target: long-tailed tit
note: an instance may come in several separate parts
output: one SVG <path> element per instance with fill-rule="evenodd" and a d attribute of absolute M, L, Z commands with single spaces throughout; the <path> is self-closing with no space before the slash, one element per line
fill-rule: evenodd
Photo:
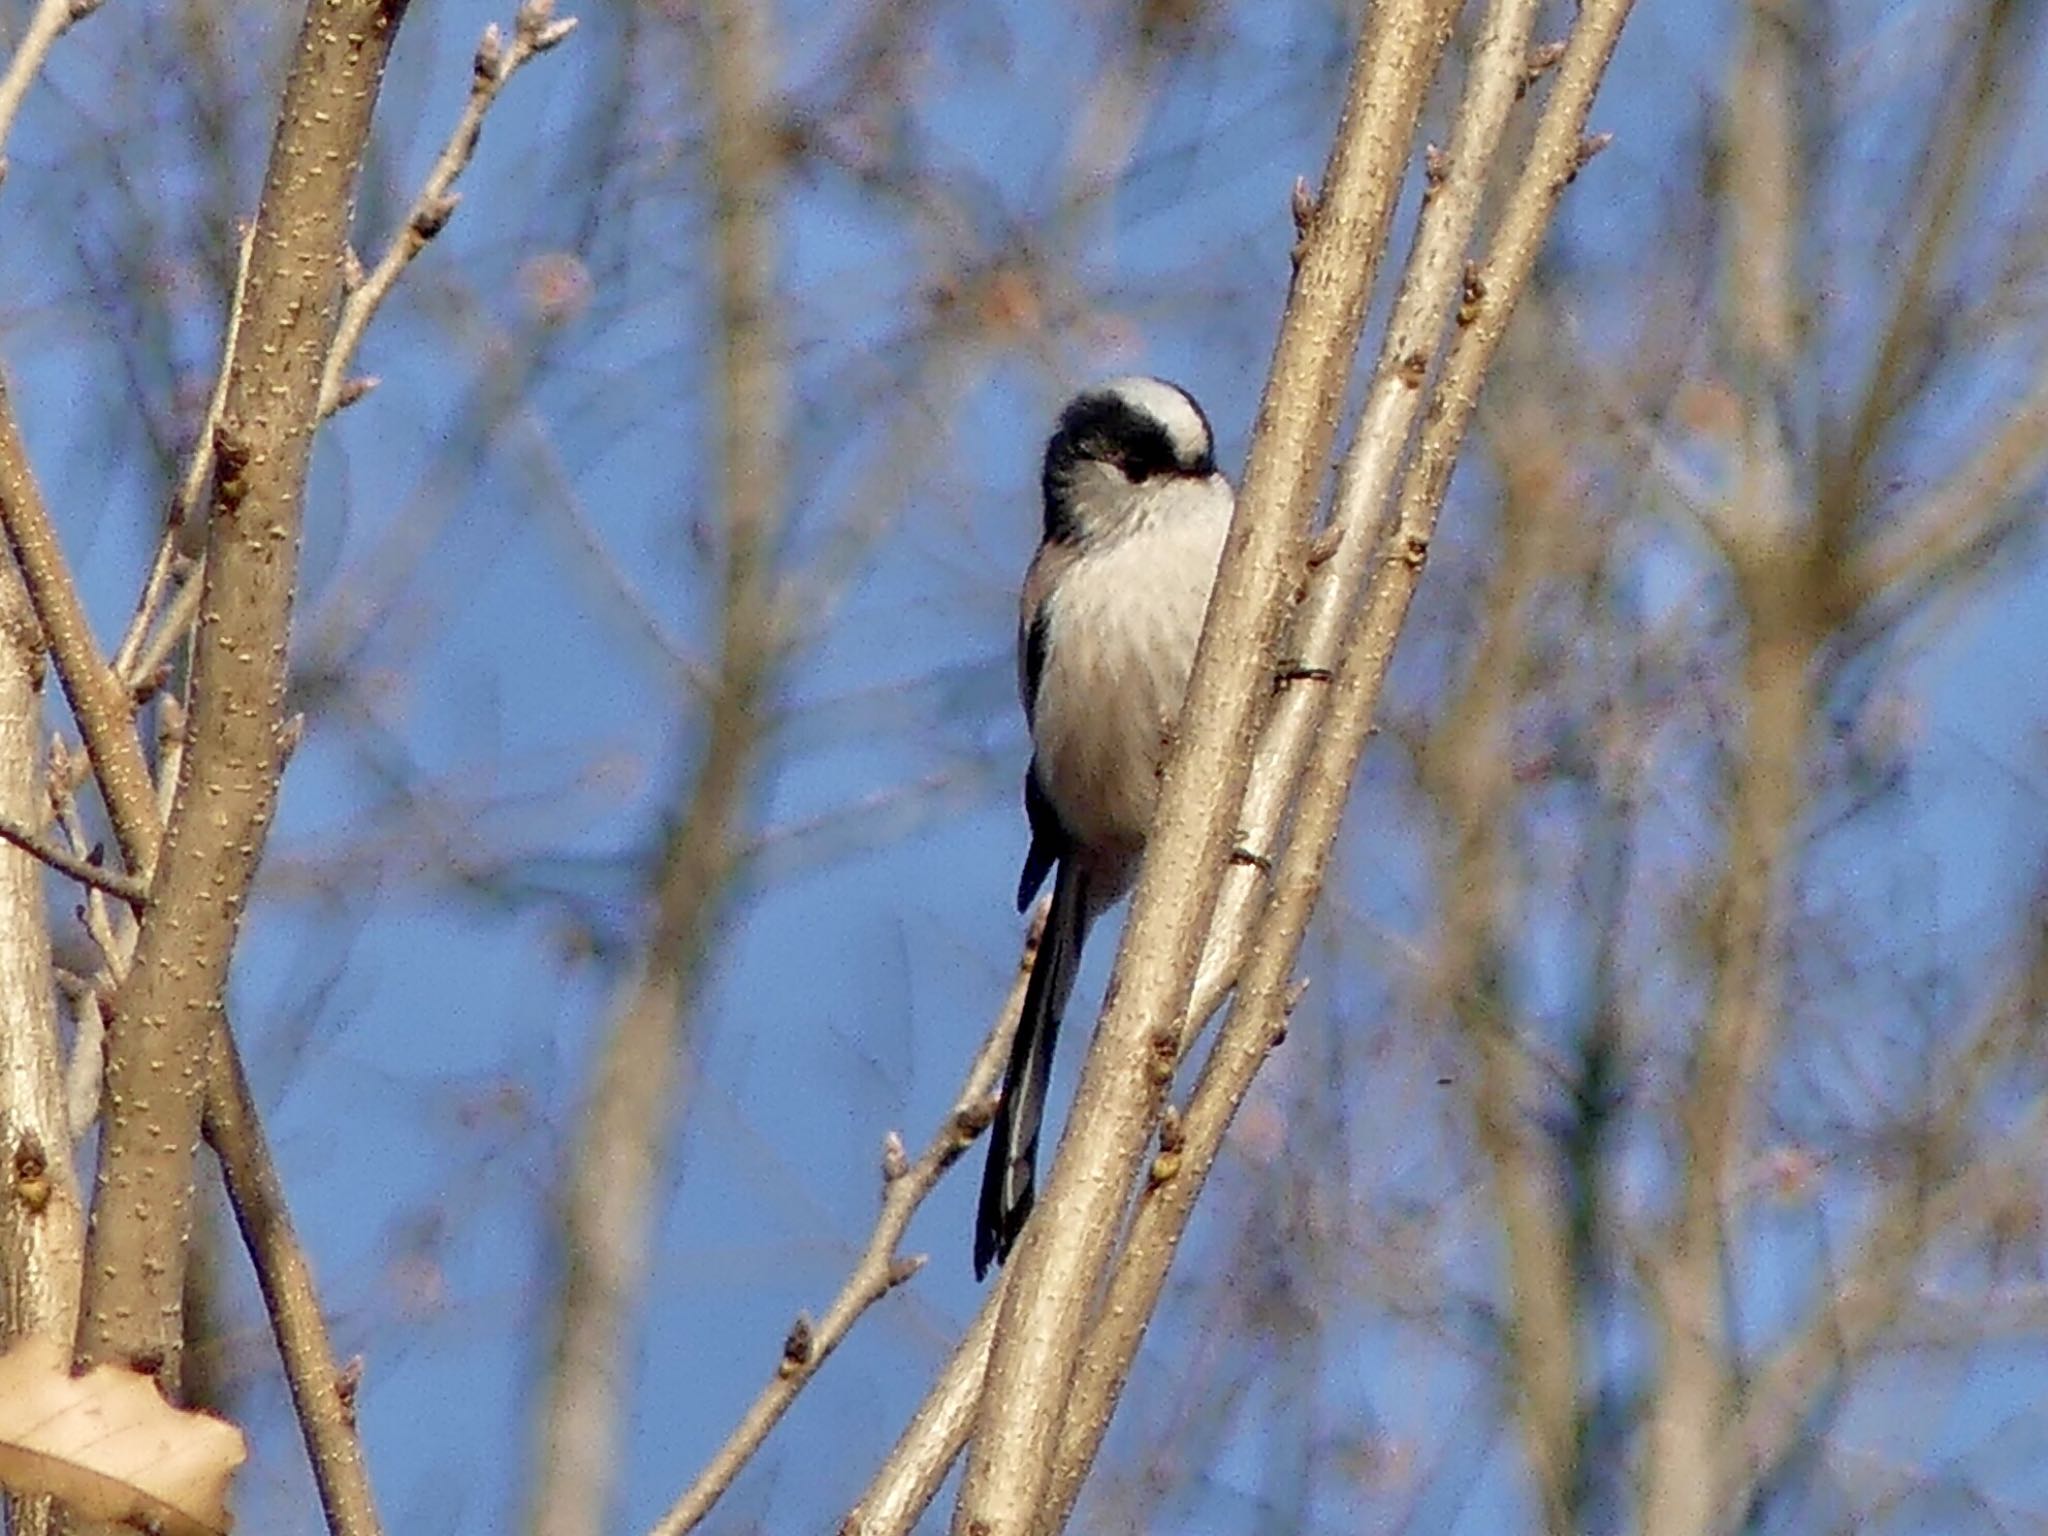
<path fill-rule="evenodd" d="M 974 1255 L 977 1279 L 1006 1257 L 1033 1205 L 1036 1156 L 1056 1036 L 1089 926 L 1132 885 L 1153 815 L 1161 767 L 1176 725 L 1233 507 L 1233 491 L 1215 466 L 1211 428 L 1199 405 L 1181 388 L 1158 379 L 1127 376 L 1086 390 L 1066 405 L 1046 450 L 1043 470 L 1044 536 L 1023 583 L 1019 640 L 1019 685 L 1035 751 L 1023 787 L 1032 838 L 1018 889 L 1018 910 L 1027 908 L 1051 872 L 1054 890 L 1006 1071 L 980 1197 Z"/>

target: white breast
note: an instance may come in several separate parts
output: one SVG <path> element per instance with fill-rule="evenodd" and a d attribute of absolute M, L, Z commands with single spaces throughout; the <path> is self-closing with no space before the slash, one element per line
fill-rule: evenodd
<path fill-rule="evenodd" d="M 1044 667 L 1038 687 L 1033 733 L 1040 782 L 1064 826 L 1084 847 L 1134 853 L 1142 846 L 1153 813 L 1164 752 L 1179 714 L 1231 512 L 1229 486 L 1219 479 L 1211 482 L 1175 482 L 1161 488 L 1127 532 L 1088 549 L 1066 572 L 1048 608 Z"/>

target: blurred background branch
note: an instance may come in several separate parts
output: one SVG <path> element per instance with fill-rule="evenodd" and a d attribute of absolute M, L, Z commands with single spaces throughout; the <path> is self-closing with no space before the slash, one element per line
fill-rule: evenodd
<path fill-rule="evenodd" d="M 643 1286 L 659 1170 L 687 1093 L 694 1047 L 688 1028 L 723 915 L 742 874 L 747 822 L 759 783 L 793 631 L 778 556 L 789 514 L 791 383 L 783 322 L 776 296 L 778 202 L 787 167 L 772 87 L 773 16 L 746 0 L 707 0 L 694 24 L 691 50 L 708 108 L 707 166 L 712 217 L 700 265 L 715 307 L 718 363 L 711 444 L 714 560 L 719 569 L 718 637 L 694 762 L 678 792 L 648 898 L 649 918 L 610 1020 L 560 1194 L 562 1282 L 551 1306 L 553 1341 L 534 1461 L 533 1536 L 597 1536 L 612 1524 L 631 1313 Z"/>
<path fill-rule="evenodd" d="M 498 1533 L 534 1517 L 578 1264 L 571 1228 L 637 1182 L 637 1228 L 606 1257 L 595 1522 L 644 1530 L 730 1438 L 799 1312 L 841 1292 L 875 1239 L 874 1148 L 888 1126 L 943 1126 L 1015 967 L 1020 737 L 1007 652 L 1049 413 L 1089 377 L 1161 371 L 1205 400 L 1232 473 L 1242 470 L 1297 239 L 1286 191 L 1326 149 L 1363 16 L 1313 0 L 782 6 L 748 21 L 759 47 L 704 47 L 718 14 L 656 0 L 609 6 L 464 128 L 489 0 L 454 0 L 408 19 L 365 157 L 356 249 L 407 248 L 450 145 L 466 148 L 460 212 L 417 248 L 341 376 L 381 381 L 323 427 L 310 469 L 287 696 L 293 764 L 225 993 L 300 1252 L 265 1278 L 320 1277 L 326 1341 L 281 1371 L 263 1295 L 239 1264 L 199 1263 L 183 1341 L 200 1390 L 252 1434 L 239 1511 L 249 1529 L 302 1529 L 315 1496 L 290 1395 L 311 1385 L 398 1527 Z M 1566 173 L 1579 169 L 1477 405 L 1444 354 L 1397 472 L 1402 505 L 1447 497 L 1297 960 L 1272 987 L 1287 1033 L 1171 1084 L 1178 1140 L 1136 1215 L 1153 1247 L 1207 1159 L 1099 1449 L 1064 1428 L 1057 1496 L 1086 1530 L 1966 1532 L 2039 1524 L 2043 1239 L 2036 919 L 2048 847 L 2041 515 L 2048 264 L 2040 16 L 2008 0 L 1894 8 L 1729 2 L 1635 16 Z M 125 881 L 186 755 L 183 636 L 200 608 L 211 396 L 292 38 L 273 10 L 235 0 L 122 0 L 41 56 L 8 133 L 0 318 L 15 436 L 75 591 L 79 657 L 110 655 L 112 745 L 50 691 L 7 773 L 50 789 L 8 822 Z M 894 1251 L 934 1261 L 869 1305 L 721 1493 L 710 1528 L 913 1530 L 964 1443 L 999 1293 L 968 1282 L 968 1190 L 947 1176 L 922 1199 Z M 16 908 L 45 918 L 61 1080 L 81 1095 L 133 918 L 121 899 L 23 864 Z M 732 579 L 751 559 L 773 638 L 722 832 L 674 857 L 732 705 Z M 1460 170 L 1453 126 L 1478 62 L 1484 7 L 1463 6 L 1417 133 L 1445 150 L 1385 190 L 1398 263 Z M 661 967 L 684 977 L 647 1017 L 641 1165 L 588 1163 L 615 1026 Z M 1557 86 L 1572 7 L 1541 6 L 1500 152 L 1518 163 Z M 1353 616 L 1382 550 L 1304 535 L 1305 605 Z M 736 417 L 730 338 L 740 286 L 765 310 L 771 408 Z M 1324 682 L 1291 682 L 1255 757 L 1322 751 Z M 734 210 L 728 108 L 744 96 L 766 200 Z M 1457 275 L 1460 336 L 1484 329 L 1499 283 L 1491 254 Z M 60 9 L 0 0 L 0 41 L 15 60 Z M 1284 854 L 1287 810 L 1231 803 L 1252 852 Z M 1247 931 L 1268 887 L 1252 863 L 1225 872 L 1223 905 Z M 1217 944 L 1193 991 L 1199 1017 L 1243 960 Z M 136 794 L 109 809 L 89 772 L 128 754 Z M 1311 625 L 1275 647 L 1308 674 L 1335 663 Z M 751 218 L 759 262 L 725 273 L 718 242 Z M 731 519 L 751 497 L 770 521 L 737 566 Z M 1471 244 L 1497 253 L 1508 202 L 1487 197 Z M 10 1008 L 8 1060 L 49 1051 Z M 697 914 L 662 947 L 663 894 Z"/>

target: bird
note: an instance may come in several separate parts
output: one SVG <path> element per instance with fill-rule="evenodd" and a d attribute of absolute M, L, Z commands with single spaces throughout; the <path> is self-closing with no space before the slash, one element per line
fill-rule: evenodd
<path fill-rule="evenodd" d="M 1217 469 L 1210 420 L 1188 390 L 1160 378 L 1127 375 L 1081 390 L 1062 409 L 1042 459 L 1043 536 L 1021 585 L 1017 676 L 1032 747 L 1023 793 L 1030 838 L 1016 895 L 1019 913 L 1028 909 L 1050 875 L 1053 889 L 994 1115 L 976 1222 L 974 1264 L 977 1281 L 1007 1258 L 1033 1207 L 1038 1146 L 1056 1037 L 1090 927 L 1133 884 L 1154 814 L 1165 756 L 1174 736 L 1235 501 L 1230 481 Z"/>

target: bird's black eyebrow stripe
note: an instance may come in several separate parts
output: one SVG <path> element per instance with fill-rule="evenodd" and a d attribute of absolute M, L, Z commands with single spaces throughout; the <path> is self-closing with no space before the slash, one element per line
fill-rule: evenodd
<path fill-rule="evenodd" d="M 1064 411 L 1046 451 L 1042 479 L 1048 540 L 1061 541 L 1075 533 L 1063 518 L 1063 485 L 1077 463 L 1092 461 L 1114 465 L 1137 483 L 1161 474 L 1178 473 L 1205 476 L 1214 472 L 1213 452 L 1205 452 L 1194 464 L 1181 464 L 1173 439 L 1164 424 L 1117 394 L 1097 393 L 1079 396 Z M 1205 439 L 1214 442 L 1209 422 L 1198 403 L 1180 391 L 1201 422 Z"/>
<path fill-rule="evenodd" d="M 1063 415 L 1057 440 L 1064 439 L 1074 456 L 1101 460 L 1121 466 L 1137 465 L 1155 473 L 1175 467 L 1177 459 L 1171 438 L 1163 423 L 1117 396 L 1097 394 L 1078 401 Z"/>

